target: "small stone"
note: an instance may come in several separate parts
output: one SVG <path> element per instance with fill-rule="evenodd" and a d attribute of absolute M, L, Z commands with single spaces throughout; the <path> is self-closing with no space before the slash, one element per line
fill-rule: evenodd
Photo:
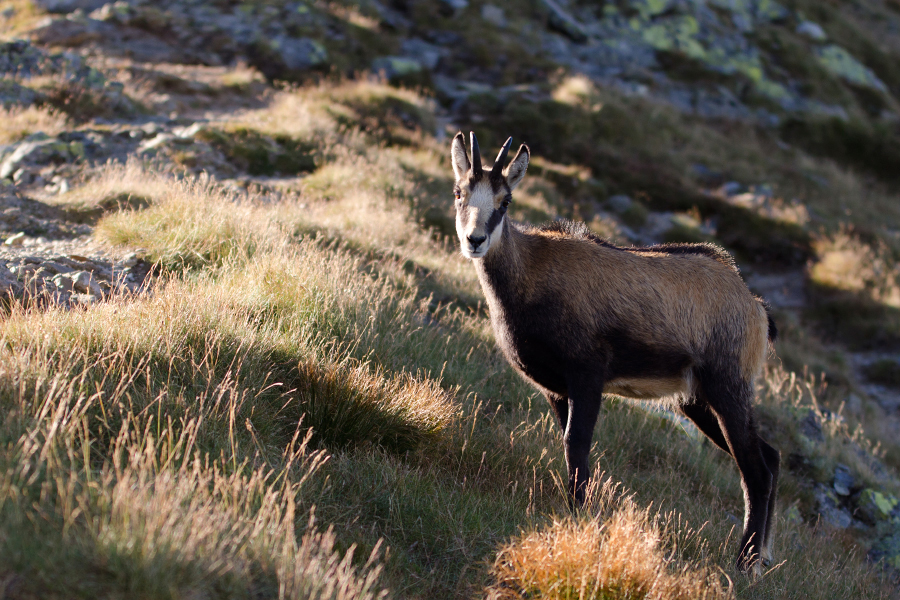
<path fill-rule="evenodd" d="M 137 150 L 138 153 L 148 152 L 149 151 L 154 150 L 168 142 L 175 139 L 175 135 L 168 133 L 162 133 L 148 140 L 146 140 L 140 144 Z"/>
<path fill-rule="evenodd" d="M 102 289 L 97 281 L 95 281 L 91 273 L 86 271 L 81 271 L 66 275 L 73 281 L 74 289 L 79 292 L 89 294 L 96 296 L 102 296 Z"/>
<path fill-rule="evenodd" d="M 182 128 L 176 128 L 173 132 L 178 138 L 189 139 L 195 137 L 198 133 L 204 129 L 205 125 L 201 122 L 197 122 L 192 125 L 188 127 Z"/>
<path fill-rule="evenodd" d="M 62 179 L 59 183 L 59 187 L 57 193 L 61 195 L 67 193 L 69 190 L 69 184 L 67 180 L 66 179 Z"/>
<path fill-rule="evenodd" d="M 812 441 L 819 442 L 824 442 L 824 436 L 821 422 L 819 417 L 813 409 L 809 409 L 807 414 L 799 423 L 799 429 L 800 433 Z"/>
<path fill-rule="evenodd" d="M 507 24 L 505 14 L 503 9 L 492 4 L 486 4 L 482 6 L 481 15 L 484 20 L 499 28 L 505 28 Z"/>
<path fill-rule="evenodd" d="M 629 196 L 621 194 L 611 196 L 607 199 L 607 203 L 611 209 L 617 213 L 623 213 L 629 209 L 633 202 Z"/>
<path fill-rule="evenodd" d="M 854 483 L 854 479 L 849 467 L 842 464 L 838 464 L 835 469 L 833 488 L 836 494 L 840 496 L 849 496 Z"/>
<path fill-rule="evenodd" d="M 795 30 L 797 34 L 802 35 L 814 41 L 824 41 L 827 37 L 827 36 L 823 28 L 817 23 L 809 21 L 804 21 L 799 24 Z"/>
<path fill-rule="evenodd" d="M 136 265 L 139 261 L 137 254 L 132 252 L 125 255 L 122 260 L 120 264 L 126 268 L 130 268 Z"/>
<path fill-rule="evenodd" d="M 377 73 L 382 73 L 387 79 L 391 79 L 417 73 L 422 71 L 422 64 L 417 60 L 409 58 L 397 56 L 377 57 L 372 63 L 372 70 Z"/>
<path fill-rule="evenodd" d="M 5 240 L 4 245 L 14 247 L 22 246 L 25 240 L 25 232 L 19 232 L 9 237 Z"/>
<path fill-rule="evenodd" d="M 74 292 L 74 285 L 72 279 L 62 274 L 58 274 L 53 277 L 52 281 L 57 288 L 62 291 L 67 292 Z"/>
<path fill-rule="evenodd" d="M 587 35 L 583 27 L 554 0 L 541 0 L 541 4 L 548 10 L 548 25 L 553 29 L 567 36 L 573 41 L 580 43 L 587 41 Z"/>
<path fill-rule="evenodd" d="M 412 38 L 404 41 L 401 46 L 404 56 L 411 57 L 418 61 L 425 68 L 429 70 L 435 69 L 443 56 L 448 53 L 446 49 L 432 44 L 417 38 Z"/>
<path fill-rule="evenodd" d="M 836 528 L 844 529 L 851 526 L 853 519 L 849 512 L 840 505 L 837 498 L 831 490 L 821 484 L 818 483 L 814 491 L 814 495 L 817 501 L 819 513 L 823 521 Z"/>
<path fill-rule="evenodd" d="M 727 182 L 721 186 L 720 191 L 726 196 L 732 196 L 746 192 L 747 190 L 746 186 L 738 182 L 732 181 Z"/>
<path fill-rule="evenodd" d="M 28 185 L 32 183 L 35 178 L 34 174 L 23 168 L 19 168 L 13 175 L 13 182 L 17 185 Z"/>
<path fill-rule="evenodd" d="M 94 303 L 98 300 L 98 296 L 90 294 L 75 293 L 71 295 L 70 300 L 73 304 L 89 305 Z"/>
<path fill-rule="evenodd" d="M 442 0 L 443 4 L 445 5 L 453 11 L 456 12 L 463 10 L 469 6 L 469 0 Z"/>

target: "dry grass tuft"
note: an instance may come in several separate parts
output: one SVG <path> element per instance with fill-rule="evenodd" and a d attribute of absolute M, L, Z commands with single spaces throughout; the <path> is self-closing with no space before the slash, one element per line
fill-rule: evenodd
<path fill-rule="evenodd" d="M 884 241 L 880 239 L 871 244 L 863 241 L 850 230 L 845 228 L 833 235 L 816 241 L 815 248 L 819 260 L 810 268 L 810 278 L 815 283 L 832 289 L 864 294 L 874 301 L 895 308 L 900 308 L 900 271 L 890 249 Z"/>
<path fill-rule="evenodd" d="M 610 506 L 598 517 L 580 520 L 570 517 L 554 519 L 550 525 L 522 536 L 501 549 L 494 563 L 493 572 L 496 582 L 488 591 L 488 597 L 494 600 L 514 600 L 535 598 L 567 600 L 662 599 L 669 600 L 723 599 L 733 597 L 730 590 L 723 587 L 719 578 L 709 568 L 688 564 L 677 564 L 667 547 L 666 524 L 660 518 L 651 516 L 647 509 L 639 509 L 631 499 L 619 500 L 620 507 L 604 520 Z M 612 495 L 608 490 L 602 493 L 605 502 L 611 501 Z"/>
<path fill-rule="evenodd" d="M 35 106 L 21 107 L 15 106 L 8 108 L 0 106 L 0 144 L 8 144 L 17 142 L 34 133 L 41 132 L 50 136 L 54 136 L 65 130 L 67 125 L 67 118 L 56 110 Z"/>

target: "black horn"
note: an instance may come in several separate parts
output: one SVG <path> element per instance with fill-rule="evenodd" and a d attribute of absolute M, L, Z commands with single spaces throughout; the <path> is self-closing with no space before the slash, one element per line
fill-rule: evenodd
<path fill-rule="evenodd" d="M 474 132 L 470 132 L 472 159 L 472 171 L 475 178 L 482 176 L 483 172 L 479 147 Z"/>
<path fill-rule="evenodd" d="M 512 138 L 511 135 L 506 141 L 500 151 L 495 161 L 490 175 L 492 179 L 500 177 L 503 169 L 503 164 L 505 161 L 512 142 Z"/>

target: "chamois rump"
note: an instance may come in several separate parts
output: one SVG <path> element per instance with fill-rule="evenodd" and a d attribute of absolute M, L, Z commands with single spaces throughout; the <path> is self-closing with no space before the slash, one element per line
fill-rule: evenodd
<path fill-rule="evenodd" d="M 483 170 L 477 139 L 471 133 L 471 161 L 461 131 L 451 142 L 451 160 L 455 178 L 456 227 L 463 256 L 472 259 L 485 296 L 498 345 L 511 365 L 546 396 L 563 431 L 570 503 L 582 506 L 590 473 L 588 457 L 603 392 L 641 399 L 666 398 L 737 463 L 744 493 L 745 515 L 737 567 L 757 573 L 771 559 L 770 544 L 780 460 L 779 453 L 759 436 L 752 409 L 754 381 L 778 332 L 763 302 L 750 293 L 728 252 L 711 244 L 669 244 L 633 248 L 619 247 L 593 236 L 583 224 L 561 221 L 537 229 L 515 224 L 505 216 L 515 188 L 524 179 L 531 150 L 523 143 L 507 168 L 502 169 L 513 138 L 507 140 L 490 171 Z"/>

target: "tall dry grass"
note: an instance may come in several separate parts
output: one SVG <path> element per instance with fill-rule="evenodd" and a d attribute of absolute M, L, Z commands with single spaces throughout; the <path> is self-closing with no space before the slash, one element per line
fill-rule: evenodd
<path fill-rule="evenodd" d="M 75 311 L 16 310 L 0 323 L 0 462 L 13 490 L 0 508 L 2 565 L 44 595 L 59 589 L 50 575 L 73 573 L 87 595 L 329 597 L 327 585 L 343 581 L 349 597 L 377 597 L 379 587 L 390 587 L 397 597 L 468 598 L 482 596 L 496 552 L 528 538 L 531 555 L 544 557 L 554 543 L 591 550 L 589 562 L 574 552 L 558 553 L 543 571 L 523 560 L 511 576 L 547 581 L 580 571 L 587 590 L 598 588 L 598 564 L 610 567 L 605 582 L 618 582 L 636 594 L 708 593 L 719 579 L 706 575 L 731 568 L 742 496 L 736 469 L 728 457 L 659 416 L 614 400 L 605 402 L 592 453 L 596 473 L 610 473 L 634 498 L 596 505 L 583 519 L 566 519 L 561 435 L 543 399 L 516 375 L 497 351 L 486 316 L 475 307 L 480 294 L 471 268 L 425 219 L 420 206 L 437 203 L 449 177 L 443 147 L 404 123 L 381 87 L 370 102 L 363 84 L 353 84 L 352 105 L 342 85 L 284 92 L 335 106 L 318 134 L 299 121 L 296 134 L 355 141 L 343 149 L 335 142 L 315 172 L 293 183 L 294 194 L 234 191 L 209 178 L 177 178 L 137 163 L 104 166 L 72 196 L 88 204 L 121 190 L 148 200 L 139 206 L 118 205 L 98 223 L 97 236 L 108 243 L 140 248 L 167 273 L 145 296 L 118 299 Z M 735 597 L 889 597 L 890 591 L 859 554 L 843 555 L 853 541 L 779 516 L 775 555 L 786 562 L 755 583 L 733 577 Z M 771 376 L 760 410 L 779 427 L 795 418 L 792 387 Z M 538 179 L 529 192 L 535 212 L 552 210 L 552 185 Z M 783 508 L 795 502 L 801 483 L 786 470 L 782 485 Z M 851 434 L 827 424 L 828 444 Z M 300 591 L 311 573 L 326 591 Z M 778 446 L 787 453 L 797 444 L 789 430 Z M 174 587 L 162 589 L 165 569 L 175 572 Z M 290 103 L 279 118 L 290 127 Z M 311 506 L 321 527 L 308 525 Z M 358 546 L 353 560 L 342 550 Z"/>
<path fill-rule="evenodd" d="M 629 498 L 619 496 L 608 480 L 593 490 L 597 497 L 590 510 L 599 514 L 593 518 L 555 517 L 549 525 L 523 534 L 500 549 L 493 565 L 492 574 L 496 581 L 487 591 L 487 598 L 499 600 L 517 600 L 531 598 L 570 600 L 609 599 L 642 599 L 681 600 L 733 598 L 730 587 L 723 586 L 721 575 L 711 568 L 678 561 L 672 548 L 671 521 L 664 522 L 645 508 L 640 508 Z"/>
<path fill-rule="evenodd" d="M 137 402 L 139 372 L 124 377 L 109 364 L 127 360 L 126 354 L 81 347 L 59 349 L 55 354 L 61 363 L 50 369 L 34 355 L 15 346 L 8 328 L 1 337 L 5 355 L 0 372 L 0 402 L 6 415 L 0 433 L 0 574 L 12 577 L 25 595 L 140 596 L 150 598 L 182 597 L 215 589 L 220 597 L 245 597 L 248 593 L 284 598 L 381 598 L 377 552 L 360 568 L 352 563 L 353 548 L 339 554 L 332 531 L 318 532 L 311 517 L 298 513 L 296 503 L 309 479 L 328 458 L 323 452 L 311 450 L 297 427 L 270 462 L 237 452 L 244 424 L 239 420 L 247 395 L 236 378 L 223 378 L 193 400 L 191 414 L 178 414 L 164 408 L 167 392 L 161 390 L 147 407 Z M 209 423 L 218 421 L 223 428 L 222 453 L 211 453 L 203 434 Z M 98 374 L 113 381 L 97 382 Z"/>
<path fill-rule="evenodd" d="M 55 136 L 66 129 L 67 122 L 66 117 L 57 111 L 43 107 L 32 106 L 23 107 L 17 106 L 7 107 L 0 106 L 0 144 L 9 144 L 17 142 L 29 135 L 40 132 L 50 136 Z"/>

